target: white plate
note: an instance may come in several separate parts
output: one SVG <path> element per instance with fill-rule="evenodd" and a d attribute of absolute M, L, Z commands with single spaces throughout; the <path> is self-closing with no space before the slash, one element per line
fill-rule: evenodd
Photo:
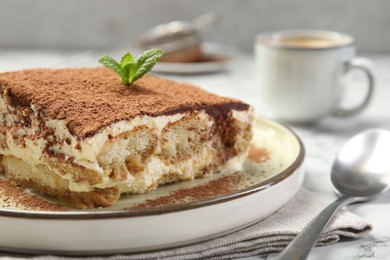
<path fill-rule="evenodd" d="M 286 127 L 268 119 L 258 119 L 255 123 L 253 145 L 257 147 L 250 158 L 257 158 L 245 162 L 243 171 L 234 173 L 217 173 L 211 178 L 199 179 L 192 181 L 166 185 L 146 195 L 123 196 L 116 205 L 108 208 L 89 210 L 74 210 L 63 212 L 35 211 L 12 207 L 3 200 L 0 192 L 0 250 L 18 252 L 72 255 L 97 255 L 139 252 L 180 246 L 220 236 L 254 223 L 276 211 L 294 196 L 302 184 L 303 176 L 304 147 L 298 137 Z M 223 179 L 233 181 L 221 184 L 231 187 L 224 193 L 214 193 L 207 198 L 199 198 L 191 195 L 191 191 L 213 187 L 212 184 Z M 170 200 L 161 200 L 184 192 L 185 196 L 173 205 L 165 205 Z M 135 210 L 133 205 L 139 205 L 146 202 L 146 206 Z M 151 203 L 150 202 L 166 201 L 164 203 Z M 257 162 L 252 160 L 262 159 Z"/>
<path fill-rule="evenodd" d="M 196 74 L 217 72 L 226 70 L 230 68 L 237 59 L 237 55 L 238 51 L 232 47 L 213 43 L 204 43 L 202 46 L 203 51 L 205 56 L 205 60 L 200 62 L 187 63 L 169 62 L 165 62 L 159 61 L 153 68 L 153 72 L 167 73 L 172 74 Z"/>

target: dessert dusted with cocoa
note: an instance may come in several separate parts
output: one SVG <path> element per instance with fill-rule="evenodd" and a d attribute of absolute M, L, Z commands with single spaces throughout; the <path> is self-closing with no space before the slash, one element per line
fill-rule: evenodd
<path fill-rule="evenodd" d="M 95 133 L 104 127 L 121 120 L 130 120 L 138 116 L 146 115 L 155 117 L 163 115 L 167 115 L 194 110 L 204 110 L 212 117 L 226 117 L 231 109 L 240 110 L 247 110 L 250 106 L 239 101 L 213 95 L 187 83 L 179 83 L 147 75 L 130 87 L 123 85 L 112 72 L 105 68 L 96 69 L 65 69 L 61 70 L 41 69 L 4 73 L 0 77 L 0 90 L 15 108 L 31 110 L 30 103 L 34 103 L 34 109 L 41 115 L 44 120 L 57 119 L 55 120 L 67 119 L 67 126 L 72 134 L 82 138 Z"/>
<path fill-rule="evenodd" d="M 94 68 L 92 69 L 63 69 L 57 70 L 41 69 L 4 73 L 0 74 L 0 121 L 2 125 L 0 133 L 0 152 L 1 168 L 7 177 L 24 186 L 34 188 L 40 192 L 54 196 L 76 207 L 108 206 L 118 200 L 121 193 L 143 193 L 153 189 L 162 184 L 176 181 L 187 180 L 206 175 L 223 168 L 241 164 L 247 153 L 251 135 L 252 110 L 250 106 L 237 100 L 216 96 L 187 83 L 179 83 L 147 75 L 129 86 L 123 85 L 115 74 L 106 68 Z"/>

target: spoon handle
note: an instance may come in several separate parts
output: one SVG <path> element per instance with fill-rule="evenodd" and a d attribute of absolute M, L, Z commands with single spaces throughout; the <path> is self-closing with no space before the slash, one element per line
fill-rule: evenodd
<path fill-rule="evenodd" d="M 202 29 L 202 27 L 204 27 L 217 21 L 219 17 L 218 13 L 214 11 L 207 13 L 200 16 L 196 18 L 192 21 L 192 25 L 196 27 L 198 29 Z"/>
<path fill-rule="evenodd" d="M 335 213 L 342 207 L 356 200 L 354 197 L 342 196 L 324 209 L 298 234 L 282 252 L 278 255 L 277 259 L 282 260 L 296 260 L 306 259 L 310 251 L 315 244 L 320 234 L 323 229 L 327 224 Z"/>

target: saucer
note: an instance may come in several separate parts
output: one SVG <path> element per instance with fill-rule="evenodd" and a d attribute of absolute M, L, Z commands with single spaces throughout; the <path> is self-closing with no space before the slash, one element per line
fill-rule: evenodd
<path fill-rule="evenodd" d="M 224 45 L 213 43 L 205 43 L 202 45 L 203 55 L 197 62 L 186 63 L 172 62 L 165 62 L 159 61 L 154 67 L 152 71 L 154 72 L 172 74 L 197 74 L 212 73 L 224 71 L 230 69 L 237 59 L 239 51 L 231 46 Z"/>

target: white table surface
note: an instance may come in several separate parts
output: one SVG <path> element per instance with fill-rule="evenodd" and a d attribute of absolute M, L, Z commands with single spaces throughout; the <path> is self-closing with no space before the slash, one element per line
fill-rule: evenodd
<path fill-rule="evenodd" d="M 306 175 L 304 187 L 331 200 L 335 198 L 329 176 L 333 160 L 341 147 L 353 134 L 371 127 L 380 127 L 390 129 L 390 55 L 365 55 L 372 59 L 378 67 L 379 75 L 378 84 L 371 105 L 362 113 L 354 117 L 341 119 L 329 117 L 324 119 L 315 126 L 307 127 L 290 126 L 301 138 L 306 148 Z M 309 259 L 390 259 L 390 202 L 390 192 L 387 192 L 377 199 L 368 203 L 348 206 L 348 209 L 372 223 L 374 227 L 373 231 L 362 239 L 339 243 L 331 246 L 313 249 Z M 254 61 L 252 56 L 247 54 L 240 54 L 231 68 L 227 71 L 212 74 L 179 76 L 175 75 L 161 75 L 175 80 L 191 82 L 209 91 L 226 96 L 238 98 L 249 103 L 254 106 L 258 113 L 262 115 L 271 116 L 269 109 L 263 107 L 259 100 L 255 75 Z M 97 59 L 102 53 L 90 51 L 24 50 L 18 50 L 0 49 L 0 72 L 35 67 L 81 67 L 98 66 Z M 361 74 L 355 72 L 350 78 L 350 86 L 347 91 L 349 95 L 348 102 L 353 104 L 364 91 L 365 81 Z M 270 255 L 251 257 L 246 259 L 273 259 L 275 254 Z"/>

